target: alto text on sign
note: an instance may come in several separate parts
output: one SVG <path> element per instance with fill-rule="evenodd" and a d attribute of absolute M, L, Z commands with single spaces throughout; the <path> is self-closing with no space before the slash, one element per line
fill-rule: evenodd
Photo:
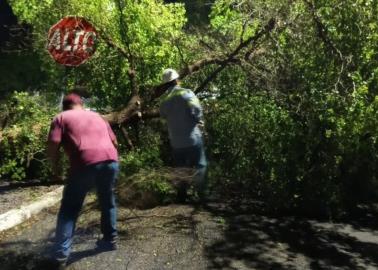
<path fill-rule="evenodd" d="M 83 63 L 94 54 L 96 42 L 97 33 L 94 27 L 87 21 L 83 18 L 79 17 L 70 16 L 62 19 L 49 30 L 47 47 L 50 54 L 56 62 L 66 66 L 77 66 Z"/>

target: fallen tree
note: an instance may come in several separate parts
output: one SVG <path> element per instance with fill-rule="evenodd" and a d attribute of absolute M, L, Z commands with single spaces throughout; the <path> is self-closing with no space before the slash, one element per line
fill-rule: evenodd
<path fill-rule="evenodd" d="M 129 79 L 132 90 L 132 96 L 126 106 L 120 110 L 103 115 L 104 118 L 112 125 L 117 125 L 124 126 L 142 120 L 154 118 L 159 116 L 159 112 L 157 108 L 150 108 L 149 104 L 158 98 L 166 92 L 168 88 L 167 84 L 161 84 L 151 87 L 147 92 L 147 96 L 141 96 L 138 85 L 136 81 L 136 73 L 138 72 L 133 64 L 134 60 L 132 53 L 118 46 L 108 37 L 103 37 L 103 41 L 110 47 L 116 49 L 121 56 L 126 57 L 134 68 L 128 70 Z M 241 40 L 239 45 L 233 50 L 222 57 L 210 57 L 198 60 L 192 64 L 184 66 L 179 72 L 181 81 L 182 80 L 208 66 L 217 66 L 195 90 L 196 93 L 204 91 L 209 84 L 216 79 L 218 74 L 231 64 L 240 63 L 245 56 L 253 53 L 257 48 L 257 42 L 272 31 L 276 25 L 276 18 L 271 18 L 268 22 L 251 36 L 245 40 Z M 128 142 L 130 147 L 133 147 L 125 129 L 123 129 L 123 133 Z M 243 50 L 248 50 L 244 55 L 242 54 Z M 125 37 L 126 45 L 129 38 Z"/>

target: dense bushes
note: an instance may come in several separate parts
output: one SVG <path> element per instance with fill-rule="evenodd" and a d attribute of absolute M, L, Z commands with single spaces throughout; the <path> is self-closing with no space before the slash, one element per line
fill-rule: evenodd
<path fill-rule="evenodd" d="M 371 199 L 376 194 L 378 186 L 377 172 L 378 98 L 370 99 L 366 84 L 361 83 L 350 96 L 341 99 L 338 94 L 317 92 L 307 95 L 306 109 L 298 111 L 283 105 L 264 94 L 249 95 L 242 91 L 212 100 L 204 101 L 207 119 L 207 141 L 208 153 L 211 161 L 210 174 L 211 181 L 217 186 L 236 187 L 247 196 L 264 200 L 271 209 L 293 209 L 319 211 L 325 212 L 352 206 L 357 203 Z M 48 104 L 41 96 L 16 92 L 6 103 L 2 104 L 2 111 L 7 119 L 7 123 L 1 134 L 1 158 L 0 175 L 1 179 L 19 180 L 27 178 L 47 178 L 49 171 L 44 152 L 46 138 L 50 120 L 56 111 L 40 104 Z M 164 128 L 160 124 L 139 126 L 139 145 L 132 151 L 126 150 L 120 135 L 122 172 L 120 181 L 125 185 L 135 187 L 134 191 L 139 190 L 152 192 L 161 199 L 172 194 L 172 189 L 167 180 L 163 167 L 170 164 L 170 152 Z"/>
<path fill-rule="evenodd" d="M 211 104 L 208 114 L 209 152 L 214 160 L 213 165 L 220 168 L 214 168 L 213 177 L 220 182 L 228 181 L 240 190 L 247 191 L 245 195 L 263 200 L 273 209 L 293 209 L 324 213 L 352 206 L 358 202 L 367 201 L 377 194 L 378 183 L 377 174 L 378 99 L 369 102 L 366 86 L 362 85 L 345 101 L 339 95 L 332 93 L 316 93 L 308 97 L 306 110 L 298 112 L 281 106 L 266 96 L 230 96 L 218 102 Z"/>
<path fill-rule="evenodd" d="M 50 123 L 55 111 L 49 105 L 43 96 L 29 94 L 24 92 L 16 92 L 1 104 L 1 108 L 2 120 L 4 128 L 0 132 L 0 178 L 10 180 L 23 180 L 26 178 L 32 179 L 37 178 L 45 180 L 49 174 L 49 167 L 46 160 L 45 151 L 48 130 Z"/>
<path fill-rule="evenodd" d="M 151 85 L 159 84 L 161 71 L 167 67 L 184 68 L 193 63 L 204 65 L 184 80 L 184 86 L 194 89 L 206 82 L 210 82 L 200 94 L 206 109 L 207 148 L 210 161 L 210 179 L 215 186 L 228 188 L 232 185 L 246 196 L 263 200 L 270 209 L 285 209 L 310 210 L 316 212 L 334 212 L 373 198 L 377 192 L 377 144 L 378 42 L 376 13 L 378 7 L 376 1 L 331 0 L 327 1 L 248 1 L 220 0 L 214 1 L 208 25 L 194 30 L 183 30 L 186 19 L 183 5 L 165 5 L 161 0 L 126 1 L 122 11 L 115 9 L 112 1 L 68 1 L 64 8 L 56 2 L 46 1 L 30 10 L 23 0 L 12 0 L 11 4 L 19 18 L 32 25 L 36 37 L 44 37 L 50 25 L 57 21 L 63 13 L 85 16 L 100 29 L 107 29 L 108 39 L 100 41 L 95 57 L 79 68 L 65 69 L 59 67 L 44 54 L 45 38 L 36 39 L 33 47 L 41 59 L 41 69 L 45 71 L 46 81 L 42 82 L 53 92 L 60 91 L 62 81 L 67 85 L 84 84 L 95 97 L 93 108 L 109 111 L 125 106 L 132 94 L 132 85 L 139 85 L 143 112 L 158 108 L 158 101 L 152 98 Z M 42 97 L 16 93 L 1 109 L 10 115 L 6 128 L 2 130 L 0 178 L 21 179 L 25 177 L 42 177 L 47 174 L 43 151 L 51 110 L 40 106 L 45 103 Z M 165 127 L 158 121 L 132 121 L 123 127 L 127 129 L 134 144 L 134 150 L 128 150 L 119 131 L 122 170 L 121 183 L 136 186 L 138 190 L 151 191 L 161 197 L 169 196 L 164 167 L 170 164 L 170 151 Z M 276 22 L 274 29 L 243 48 L 242 44 L 255 35 L 271 18 Z M 136 78 L 129 72 L 133 64 Z"/>

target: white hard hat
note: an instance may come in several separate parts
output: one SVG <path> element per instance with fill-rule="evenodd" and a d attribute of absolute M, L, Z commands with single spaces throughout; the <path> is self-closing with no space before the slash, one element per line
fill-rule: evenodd
<path fill-rule="evenodd" d="M 163 83 L 167 83 L 177 79 L 179 78 L 179 75 L 177 71 L 173 69 L 170 68 L 163 71 L 162 79 Z"/>

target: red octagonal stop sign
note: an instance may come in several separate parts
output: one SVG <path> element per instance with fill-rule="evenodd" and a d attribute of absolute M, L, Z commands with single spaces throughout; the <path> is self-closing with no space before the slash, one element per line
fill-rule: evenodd
<path fill-rule="evenodd" d="M 97 34 L 95 28 L 87 21 L 82 17 L 69 16 L 62 19 L 56 24 L 50 28 L 48 35 L 48 50 L 49 52 L 56 62 L 66 66 L 77 66 L 85 62 L 88 58 L 94 54 Z"/>

